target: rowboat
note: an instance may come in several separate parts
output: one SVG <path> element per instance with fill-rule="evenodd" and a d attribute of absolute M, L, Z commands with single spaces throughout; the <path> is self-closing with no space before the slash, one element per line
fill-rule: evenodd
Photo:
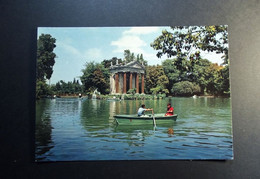
<path fill-rule="evenodd" d="M 117 124 L 122 125 L 142 125 L 140 124 L 145 125 L 143 124 L 151 125 L 154 123 L 153 116 L 153 115 L 148 115 L 140 117 L 135 114 L 133 115 L 115 115 L 114 117 Z M 173 122 L 177 120 L 177 114 L 175 114 L 171 116 L 165 116 L 165 113 L 161 113 L 163 114 L 154 114 L 154 117 L 155 121 L 157 125 L 164 124 L 173 124 Z"/>

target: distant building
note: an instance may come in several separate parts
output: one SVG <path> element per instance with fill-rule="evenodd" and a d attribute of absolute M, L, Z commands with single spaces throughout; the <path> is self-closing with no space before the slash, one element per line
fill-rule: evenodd
<path fill-rule="evenodd" d="M 141 93 L 144 93 L 144 80 L 145 66 L 137 61 L 133 61 L 127 64 L 118 64 L 118 60 L 114 66 L 111 62 L 110 70 L 111 74 L 110 79 L 110 94 L 125 94 L 130 89 L 136 88 L 136 93 L 139 93 L 139 88 L 141 87 Z M 141 85 L 140 87 L 139 84 L 139 78 L 141 78 Z"/>

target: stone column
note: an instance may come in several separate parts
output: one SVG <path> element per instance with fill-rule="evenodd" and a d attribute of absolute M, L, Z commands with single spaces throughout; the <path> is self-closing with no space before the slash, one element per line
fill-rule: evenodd
<path fill-rule="evenodd" d="M 136 73 L 136 93 L 139 93 L 139 75 L 140 74 Z"/>
<path fill-rule="evenodd" d="M 126 72 L 124 72 L 123 86 L 123 93 L 126 94 Z"/>
<path fill-rule="evenodd" d="M 117 72 L 115 75 L 115 81 L 116 93 L 119 93 L 119 76 Z"/>
<path fill-rule="evenodd" d="M 130 76 L 129 85 L 129 89 L 132 89 L 132 73 L 130 71 Z"/>
<path fill-rule="evenodd" d="M 142 81 L 141 92 L 142 93 L 144 93 L 144 74 L 141 74 Z"/>

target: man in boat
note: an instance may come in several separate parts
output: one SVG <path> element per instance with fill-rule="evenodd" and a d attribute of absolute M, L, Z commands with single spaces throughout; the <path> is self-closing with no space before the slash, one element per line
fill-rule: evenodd
<path fill-rule="evenodd" d="M 171 105 L 171 103 L 168 103 L 167 106 L 167 114 L 166 112 L 165 116 L 170 116 L 174 115 L 174 109 Z"/>
<path fill-rule="evenodd" d="M 145 108 L 145 106 L 143 103 L 140 108 L 138 110 L 138 116 L 140 117 L 144 117 L 145 115 L 145 113 L 143 112 L 148 111 L 153 111 L 153 109 L 152 108 L 148 109 L 150 108 Z"/>

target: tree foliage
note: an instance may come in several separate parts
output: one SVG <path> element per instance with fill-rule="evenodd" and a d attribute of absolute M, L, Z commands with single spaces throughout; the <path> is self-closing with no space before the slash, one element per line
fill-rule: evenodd
<path fill-rule="evenodd" d="M 109 70 L 106 68 L 101 64 L 92 62 L 88 62 L 85 66 L 85 69 L 82 70 L 83 74 L 80 78 L 86 92 L 90 93 L 94 91 L 96 89 L 103 94 L 109 93 Z"/>
<path fill-rule="evenodd" d="M 37 74 L 37 80 L 43 80 L 50 79 L 52 75 L 53 71 L 53 67 L 55 63 L 55 59 L 56 55 L 53 51 L 56 46 L 55 44 L 56 40 L 55 38 L 48 34 L 41 34 L 37 42 L 37 68 L 36 72 Z"/>
<path fill-rule="evenodd" d="M 175 84 L 174 85 L 172 89 L 172 93 L 175 95 L 180 96 L 191 96 L 195 94 L 200 93 L 200 89 L 199 85 L 196 84 L 188 81 L 181 81 L 183 82 L 179 82 Z"/>
<path fill-rule="evenodd" d="M 205 78 L 207 82 L 206 85 L 206 89 L 205 91 L 210 94 L 219 95 L 228 95 L 230 94 L 229 75 L 229 67 L 227 66 L 223 67 L 216 64 L 212 64 L 206 69 Z"/>
<path fill-rule="evenodd" d="M 158 51 L 156 56 L 161 57 L 164 53 L 169 57 L 176 57 L 180 61 L 186 58 L 199 58 L 200 54 L 198 50 L 210 52 L 223 53 L 223 59 L 225 64 L 229 63 L 228 62 L 228 39 L 227 26 L 222 25 L 218 26 L 212 25 L 214 26 L 182 26 L 172 27 L 172 32 L 166 31 L 168 30 L 163 30 L 161 35 L 158 37 L 151 43 L 151 47 Z"/>
<path fill-rule="evenodd" d="M 145 59 L 144 61 L 143 54 L 137 54 L 137 56 L 135 56 L 135 54 L 130 52 L 130 50 L 126 49 L 128 50 L 124 50 L 124 54 L 125 62 L 127 63 L 131 62 L 135 60 L 137 61 L 145 66 L 149 65 L 148 64 L 148 63 Z"/>
<path fill-rule="evenodd" d="M 111 58 L 113 59 L 107 60 L 106 59 L 101 62 L 101 63 L 105 68 L 109 68 L 111 66 L 111 62 L 113 66 L 114 65 L 118 62 L 118 63 L 122 63 L 122 59 L 119 59 L 116 57 Z"/>
<path fill-rule="evenodd" d="M 49 88 L 49 84 L 48 86 L 45 81 L 40 81 L 39 79 L 36 83 L 36 98 L 38 98 L 52 95 L 53 93 L 50 87 Z"/>
<path fill-rule="evenodd" d="M 195 84 L 199 85 L 200 89 L 200 94 L 223 95 L 229 95 L 230 91 L 229 84 L 229 65 L 224 66 L 220 66 L 216 64 L 211 63 L 208 59 L 198 59 L 188 60 L 184 59 L 178 69 L 175 64 L 178 59 L 169 59 L 162 62 L 165 75 L 168 77 L 169 81 L 167 88 L 171 92 L 176 83 L 183 81 L 188 81 Z M 176 92 L 175 95 L 179 95 Z"/>
<path fill-rule="evenodd" d="M 148 93 L 154 93 L 152 94 L 165 93 L 165 94 L 169 93 L 169 90 L 167 88 L 167 86 L 169 82 L 168 78 L 165 74 L 163 70 L 163 67 L 159 65 L 155 66 L 150 66 L 146 67 L 146 79 L 145 77 L 146 91 Z"/>
<path fill-rule="evenodd" d="M 67 83 L 62 80 L 61 80 L 54 85 L 51 85 L 51 88 L 53 92 L 53 94 L 60 95 L 65 95 L 70 94 L 68 95 L 74 94 L 78 94 L 83 92 L 83 90 L 82 86 L 79 82 L 79 81 L 74 79 L 72 83 L 71 81 L 67 82 Z"/>
<path fill-rule="evenodd" d="M 51 95 L 51 91 L 49 87 L 46 83 L 46 79 L 50 79 L 52 75 L 53 71 L 53 67 L 55 63 L 55 59 L 56 55 L 53 51 L 56 46 L 55 44 L 56 40 L 55 38 L 48 34 L 41 34 L 37 42 L 37 58 L 36 77 L 36 98 L 41 98 L 39 97 L 44 96 Z"/>

